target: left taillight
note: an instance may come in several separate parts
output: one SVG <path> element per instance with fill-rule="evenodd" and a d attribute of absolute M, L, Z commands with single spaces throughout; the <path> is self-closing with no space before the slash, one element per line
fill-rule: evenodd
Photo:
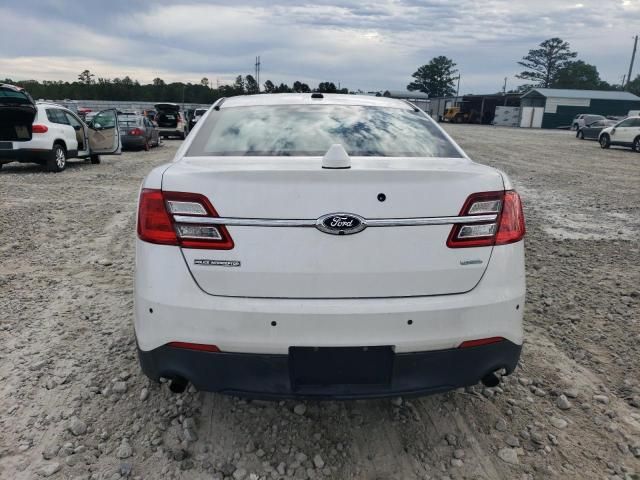
<path fill-rule="evenodd" d="M 32 132 L 35 133 L 44 133 L 48 132 L 48 128 L 46 125 L 38 124 L 33 124 L 32 127 Z"/>
<path fill-rule="evenodd" d="M 519 195 L 513 190 L 506 191 L 477 193 L 469 196 L 462 209 L 460 215 L 468 217 L 479 216 L 495 216 L 493 220 L 483 222 L 454 225 L 447 240 L 447 247 L 452 248 L 462 248 L 501 245 L 517 242 L 525 236 L 525 224 L 521 201 Z"/>
<path fill-rule="evenodd" d="M 224 225 L 210 224 L 204 219 L 217 218 L 218 214 L 205 196 L 199 194 L 180 192 L 165 192 L 153 189 L 143 189 L 140 196 L 138 215 L 138 235 L 141 240 L 153 243 L 168 245 L 176 245 L 185 248 L 216 249 L 228 250 L 234 247 L 232 238 Z"/>

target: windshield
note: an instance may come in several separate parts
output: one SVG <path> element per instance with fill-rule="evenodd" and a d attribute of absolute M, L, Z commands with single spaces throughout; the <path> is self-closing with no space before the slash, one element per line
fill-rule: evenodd
<path fill-rule="evenodd" d="M 194 141 L 187 155 L 195 156 L 323 156 L 333 144 L 341 144 L 350 156 L 417 157 L 461 157 L 460 153 L 433 122 L 422 113 L 407 109 L 358 106 L 319 105 L 283 105 L 277 106 L 230 107 L 211 112 Z"/>

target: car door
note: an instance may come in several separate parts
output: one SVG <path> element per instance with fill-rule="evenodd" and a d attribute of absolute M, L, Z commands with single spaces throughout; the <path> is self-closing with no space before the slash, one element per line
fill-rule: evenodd
<path fill-rule="evenodd" d="M 611 142 L 614 144 L 622 144 L 631 143 L 633 140 L 633 119 L 629 118 L 619 123 L 611 132 Z"/>
<path fill-rule="evenodd" d="M 121 141 L 117 113 L 117 109 L 109 109 L 98 112 L 93 118 L 89 127 L 88 135 L 91 154 L 96 155 L 119 155 L 121 152 Z"/>
<path fill-rule="evenodd" d="M 76 136 L 76 132 L 70 123 L 66 116 L 65 111 L 59 108 L 46 108 L 47 117 L 51 125 L 51 129 L 55 132 L 55 136 L 59 139 L 64 141 L 69 155 L 73 155 L 78 149 L 78 141 Z"/>
<path fill-rule="evenodd" d="M 74 130 L 76 138 L 78 145 L 78 155 L 85 155 L 89 152 L 87 141 L 85 127 L 84 123 L 77 117 L 72 113 L 68 111 L 63 111 L 69 123 Z"/>

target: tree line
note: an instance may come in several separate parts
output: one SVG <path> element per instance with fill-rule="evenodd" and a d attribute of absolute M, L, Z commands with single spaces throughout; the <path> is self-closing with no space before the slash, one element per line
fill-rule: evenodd
<path fill-rule="evenodd" d="M 83 70 L 75 82 L 26 80 L 17 82 L 5 78 L 4 83 L 16 84 L 28 90 L 34 98 L 133 101 L 155 101 L 211 104 L 219 98 L 246 94 L 269 93 L 311 92 L 332 93 L 354 93 L 346 88 L 339 88 L 332 82 L 320 82 L 313 90 L 307 83 L 296 81 L 290 86 L 285 83 L 277 84 L 268 79 L 261 87 L 252 75 L 238 75 L 232 84 L 213 87 L 208 78 L 202 78 L 199 83 L 167 82 L 157 77 L 149 84 L 142 84 L 128 76 L 121 78 L 97 78 L 88 70 Z M 524 70 L 515 77 L 530 82 L 509 92 L 514 93 L 522 92 L 534 87 L 603 90 L 627 90 L 640 96 L 640 74 L 625 85 L 610 84 L 601 79 L 597 67 L 577 58 L 579 53 L 571 50 L 570 44 L 559 38 L 555 37 L 544 41 L 536 48 L 530 50 L 518 63 Z M 421 66 L 412 75 L 413 81 L 407 85 L 407 90 L 425 92 L 431 97 L 454 96 L 457 92 L 456 85 L 460 77 L 454 61 L 446 56 L 438 56 L 431 59 L 429 63 Z"/>
<path fill-rule="evenodd" d="M 578 52 L 572 51 L 569 43 L 559 38 L 555 37 L 539 43 L 538 48 L 531 49 L 517 64 L 525 69 L 515 77 L 529 82 L 509 92 L 517 93 L 523 92 L 535 87 L 546 88 L 578 89 L 593 90 L 627 90 L 640 96 L 640 74 L 625 85 L 611 84 L 601 79 L 597 67 L 578 59 Z M 456 84 L 459 79 L 459 73 L 453 60 L 445 56 L 433 57 L 429 63 L 422 66 L 412 75 L 413 81 L 406 86 L 409 91 L 420 91 L 428 94 L 432 97 L 442 97 L 456 95 Z"/>
<path fill-rule="evenodd" d="M 142 84 L 128 76 L 110 79 L 101 77 L 97 78 L 89 70 L 85 70 L 78 75 L 78 80 L 73 82 L 57 81 L 38 81 L 34 80 L 16 81 L 8 78 L 0 82 L 17 85 L 26 89 L 34 99 L 54 99 L 138 101 L 211 104 L 220 98 L 246 94 L 265 93 L 301 93 L 310 92 L 333 93 L 350 93 L 347 88 L 338 89 L 333 82 L 321 82 L 313 89 L 306 83 L 296 81 L 290 86 L 285 83 L 276 84 L 268 79 L 260 90 L 256 79 L 251 75 L 238 75 L 232 85 L 222 85 L 212 88 L 209 79 L 205 77 L 198 83 L 188 83 L 178 82 L 166 83 L 162 78 L 155 78 L 150 84 Z"/>

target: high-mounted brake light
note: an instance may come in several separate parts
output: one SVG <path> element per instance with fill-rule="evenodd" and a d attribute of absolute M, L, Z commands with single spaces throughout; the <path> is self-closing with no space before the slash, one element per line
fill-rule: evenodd
<path fill-rule="evenodd" d="M 35 133 L 44 133 L 48 132 L 48 128 L 46 125 L 38 124 L 33 124 L 32 127 L 32 132 Z"/>
<path fill-rule="evenodd" d="M 219 216 L 207 198 L 202 195 L 182 192 L 165 192 L 153 189 L 143 189 L 140 196 L 138 216 L 138 235 L 141 240 L 151 243 L 180 246 L 184 248 L 217 249 L 229 250 L 234 247 L 233 241 L 225 226 L 202 223 L 198 223 L 197 218 L 214 218 Z M 195 221 L 176 221 L 176 216 L 192 217 Z"/>
<path fill-rule="evenodd" d="M 461 211 L 459 216 L 490 215 L 496 215 L 495 220 L 481 223 L 458 224 L 453 226 L 446 245 L 451 248 L 461 248 L 500 245 L 517 242 L 525 236 L 525 227 L 524 216 L 519 195 L 515 191 L 511 191 L 487 192 L 479 193 L 469 196 Z"/>

